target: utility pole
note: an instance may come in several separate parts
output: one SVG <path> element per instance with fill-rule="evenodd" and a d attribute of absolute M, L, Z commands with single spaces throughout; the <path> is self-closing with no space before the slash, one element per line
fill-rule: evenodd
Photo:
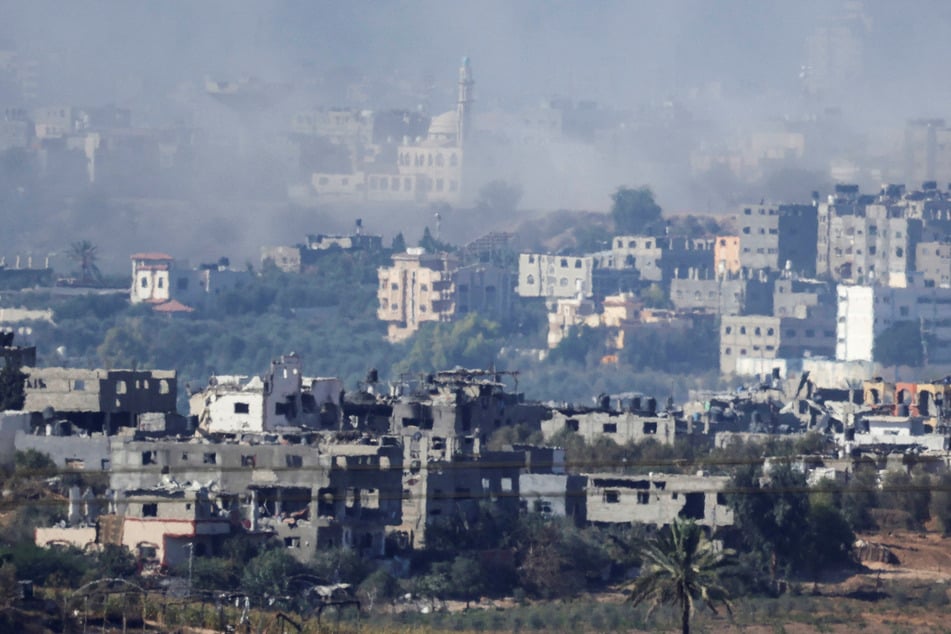
<path fill-rule="evenodd" d="M 191 596 L 192 588 L 193 569 L 194 549 L 194 542 L 188 542 L 187 547 L 189 550 L 188 573 L 188 588 L 187 592 L 189 597 Z"/>

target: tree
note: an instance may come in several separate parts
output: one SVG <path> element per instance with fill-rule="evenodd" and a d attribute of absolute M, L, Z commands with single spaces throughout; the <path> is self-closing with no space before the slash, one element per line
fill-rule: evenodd
<path fill-rule="evenodd" d="M 791 568 L 798 564 L 808 527 L 809 501 L 805 475 L 786 464 L 777 464 L 769 470 L 768 479 L 764 482 L 759 469 L 754 465 L 739 468 L 733 478 L 730 487 L 734 492 L 730 496 L 730 503 L 734 510 L 735 525 L 750 550 L 759 553 L 768 568 L 771 581 L 775 582 L 780 567 Z"/>
<path fill-rule="evenodd" d="M 21 410 L 25 402 L 24 383 L 28 376 L 20 370 L 20 368 L 11 363 L 7 362 L 0 370 L 0 411 L 13 410 Z"/>
<path fill-rule="evenodd" d="M 945 535 L 951 534 L 951 473 L 944 473 L 939 476 L 936 483 L 930 499 L 930 515 L 932 519 L 936 520 L 940 528 Z"/>
<path fill-rule="evenodd" d="M 704 536 L 700 527 L 693 521 L 676 520 L 670 527 L 645 544 L 642 551 L 643 565 L 639 576 L 630 587 L 630 600 L 634 605 L 649 604 L 649 613 L 663 604 L 672 604 L 680 610 L 682 633 L 689 634 L 691 617 L 698 602 L 717 613 L 717 604 L 722 604 L 731 615 L 732 608 L 727 591 L 720 583 L 720 569 L 731 555 L 732 551 L 720 551 Z"/>
<path fill-rule="evenodd" d="M 80 268 L 80 280 L 82 284 L 99 283 L 102 279 L 102 275 L 96 263 L 98 256 L 98 247 L 87 240 L 83 240 L 71 243 L 68 255 L 69 259 L 73 260 Z"/>
<path fill-rule="evenodd" d="M 915 367 L 923 366 L 925 359 L 920 326 L 918 322 L 912 321 L 901 321 L 893 324 L 883 331 L 875 338 L 873 352 L 875 361 L 887 366 L 905 365 Z"/>
<path fill-rule="evenodd" d="M 460 555 L 453 560 L 449 573 L 449 578 L 451 586 L 451 592 L 456 596 L 465 601 L 468 609 L 471 600 L 481 595 L 484 579 L 483 573 L 480 563 L 473 557 L 469 555 Z"/>
<path fill-rule="evenodd" d="M 423 248 L 430 253 L 436 253 L 451 252 L 455 251 L 455 247 L 449 243 L 438 240 L 432 234 L 428 226 L 425 226 L 423 235 L 418 244 L 418 246 Z"/>
<path fill-rule="evenodd" d="M 656 235 L 663 232 L 662 211 L 661 207 L 655 202 L 653 193 L 649 187 L 645 186 L 636 189 L 622 186 L 612 196 L 613 203 L 611 213 L 617 234 L 636 235 Z"/>
<path fill-rule="evenodd" d="M 828 567 L 851 563 L 853 559 L 852 550 L 855 540 L 855 536 L 847 520 L 839 510 L 825 503 L 811 504 L 808 517 L 808 528 L 804 541 L 801 561 L 811 572 L 816 581 L 820 572 Z"/>
<path fill-rule="evenodd" d="M 400 232 L 392 239 L 391 248 L 394 253 L 401 253 L 406 251 L 406 242 L 402 232 Z"/>
<path fill-rule="evenodd" d="M 854 530 L 859 531 L 874 528 L 875 524 L 871 516 L 870 509 L 878 507 L 878 476 L 877 471 L 873 464 L 861 464 L 855 467 L 848 485 L 842 492 L 842 512 Z"/>

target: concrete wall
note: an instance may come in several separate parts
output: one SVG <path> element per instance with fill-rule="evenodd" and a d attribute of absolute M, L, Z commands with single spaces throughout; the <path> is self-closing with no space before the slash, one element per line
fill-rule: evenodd
<path fill-rule="evenodd" d="M 553 410 L 551 418 L 541 422 L 541 429 L 546 441 L 566 428 L 583 436 L 586 442 L 593 442 L 603 437 L 613 439 L 618 445 L 652 439 L 662 444 L 674 444 L 676 429 L 675 419 L 669 417 L 655 416 L 644 416 L 628 412 L 604 412 L 600 411 L 576 412 Z"/>
<path fill-rule="evenodd" d="M 733 524 L 733 512 L 719 492 L 728 484 L 730 478 L 719 476 L 690 476 L 654 473 L 641 476 L 606 474 L 589 474 L 586 495 L 587 521 L 595 523 L 648 523 L 659 527 L 670 523 L 679 517 L 691 517 L 698 523 L 712 528 Z"/>
<path fill-rule="evenodd" d="M 101 434 L 94 434 L 90 436 L 41 436 L 31 434 L 27 431 L 17 431 L 14 440 L 14 450 L 19 451 L 26 451 L 32 449 L 49 455 L 58 467 L 89 471 L 105 471 L 110 469 L 110 457 L 111 438 Z"/>
<path fill-rule="evenodd" d="M 88 546 L 96 543 L 97 537 L 97 531 L 96 527 L 69 527 L 65 528 L 55 527 L 40 527 L 35 529 L 34 543 L 38 546 L 43 547 L 49 547 L 56 544 L 66 543 L 81 549 L 85 549 Z"/>
<path fill-rule="evenodd" d="M 16 449 L 15 442 L 15 438 L 18 433 L 28 434 L 31 427 L 30 423 L 31 417 L 30 413 L 17 411 L 5 411 L 0 414 L 0 466 L 7 467 L 13 467 Z"/>

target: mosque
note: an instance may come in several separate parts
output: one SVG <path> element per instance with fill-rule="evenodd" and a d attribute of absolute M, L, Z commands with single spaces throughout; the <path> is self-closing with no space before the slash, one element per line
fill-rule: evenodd
<path fill-rule="evenodd" d="M 431 118 L 426 136 L 412 139 L 405 135 L 395 149 L 395 157 L 391 148 L 372 147 L 367 159 L 355 160 L 353 169 L 347 173 L 331 173 L 317 172 L 312 175 L 311 184 L 318 197 L 330 199 L 375 202 L 403 202 L 459 204 L 462 200 L 464 151 L 471 124 L 474 82 L 468 57 L 462 59 L 459 71 L 457 108 Z"/>

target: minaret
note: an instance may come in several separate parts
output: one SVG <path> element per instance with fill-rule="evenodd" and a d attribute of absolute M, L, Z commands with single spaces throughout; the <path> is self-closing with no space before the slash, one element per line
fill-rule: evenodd
<path fill-rule="evenodd" d="M 473 82 L 469 58 L 463 57 L 459 72 L 457 115 L 457 144 L 460 148 L 463 147 L 465 139 L 469 132 L 471 111 L 471 106 L 473 99 Z"/>

